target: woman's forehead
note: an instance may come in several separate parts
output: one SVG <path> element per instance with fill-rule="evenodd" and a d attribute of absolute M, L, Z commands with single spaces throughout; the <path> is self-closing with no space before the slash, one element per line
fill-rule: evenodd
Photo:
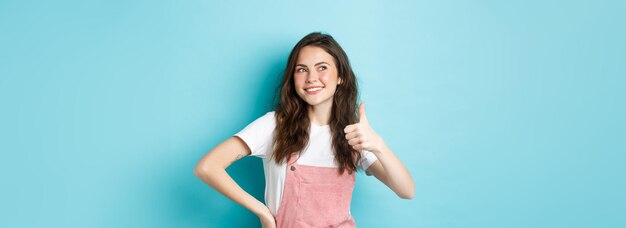
<path fill-rule="evenodd" d="M 296 63 L 299 64 L 309 66 L 313 66 L 319 63 L 325 62 L 325 63 L 329 64 L 333 64 L 334 60 L 334 58 L 322 48 L 321 47 L 313 46 L 305 46 L 300 50 Z"/>

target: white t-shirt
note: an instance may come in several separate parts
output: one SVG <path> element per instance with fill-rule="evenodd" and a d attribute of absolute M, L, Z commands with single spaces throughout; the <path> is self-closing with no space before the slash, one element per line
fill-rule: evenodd
<path fill-rule="evenodd" d="M 266 183 L 265 194 L 265 202 L 273 215 L 276 216 L 278 211 L 283 192 L 287 168 L 285 163 L 277 165 L 275 161 L 270 160 L 273 146 L 273 134 L 275 127 L 275 120 L 274 111 L 270 111 L 265 114 L 248 125 L 242 130 L 234 135 L 242 139 L 247 144 L 251 150 L 251 155 L 262 158 Z M 332 150 L 332 139 L 329 125 L 319 126 L 312 122 L 309 131 L 309 142 L 304 151 L 298 159 L 296 164 L 324 167 L 338 167 L 334 160 L 334 154 Z M 365 170 L 378 159 L 372 152 L 364 150 L 362 153 L 362 161 L 357 165 L 359 169 Z"/>

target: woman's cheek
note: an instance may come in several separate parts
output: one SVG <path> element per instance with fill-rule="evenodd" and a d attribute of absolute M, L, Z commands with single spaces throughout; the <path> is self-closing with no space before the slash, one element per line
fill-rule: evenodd
<path fill-rule="evenodd" d="M 325 73 L 323 73 L 319 75 L 319 79 L 324 82 L 327 82 L 328 80 L 328 75 Z"/>
<path fill-rule="evenodd" d="M 299 87 L 305 84 L 305 82 L 303 81 L 305 81 L 304 77 L 300 74 L 294 74 L 294 82 L 296 87 Z"/>

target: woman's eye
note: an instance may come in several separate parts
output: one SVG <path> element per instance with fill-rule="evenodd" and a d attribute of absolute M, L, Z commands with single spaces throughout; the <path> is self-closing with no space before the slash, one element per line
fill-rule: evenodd
<path fill-rule="evenodd" d="M 320 66 L 318 69 L 321 71 L 325 70 L 328 68 L 325 66 Z"/>
<path fill-rule="evenodd" d="M 296 69 L 296 72 L 305 72 L 305 69 L 303 68 L 300 68 Z"/>

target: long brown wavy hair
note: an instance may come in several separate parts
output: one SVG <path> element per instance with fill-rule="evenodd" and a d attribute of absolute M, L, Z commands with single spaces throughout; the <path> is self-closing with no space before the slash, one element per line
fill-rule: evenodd
<path fill-rule="evenodd" d="M 308 131 L 311 123 L 307 113 L 308 104 L 298 96 L 294 87 L 294 75 L 297 58 L 301 49 L 306 46 L 315 46 L 323 49 L 334 58 L 337 68 L 338 76 L 343 82 L 337 86 L 334 96 L 329 124 L 332 137 L 332 147 L 340 174 L 347 170 L 349 174 L 357 170 L 357 165 L 361 160 L 361 153 L 351 147 L 345 138 L 344 127 L 358 122 L 357 104 L 358 88 L 356 77 L 350 65 L 347 55 L 331 35 L 315 32 L 307 35 L 300 40 L 291 51 L 281 84 L 277 89 L 279 93 L 279 100 L 275 107 L 276 127 L 274 134 L 274 145 L 272 157 L 277 164 L 283 163 L 294 153 L 302 153 L 309 140 Z"/>

